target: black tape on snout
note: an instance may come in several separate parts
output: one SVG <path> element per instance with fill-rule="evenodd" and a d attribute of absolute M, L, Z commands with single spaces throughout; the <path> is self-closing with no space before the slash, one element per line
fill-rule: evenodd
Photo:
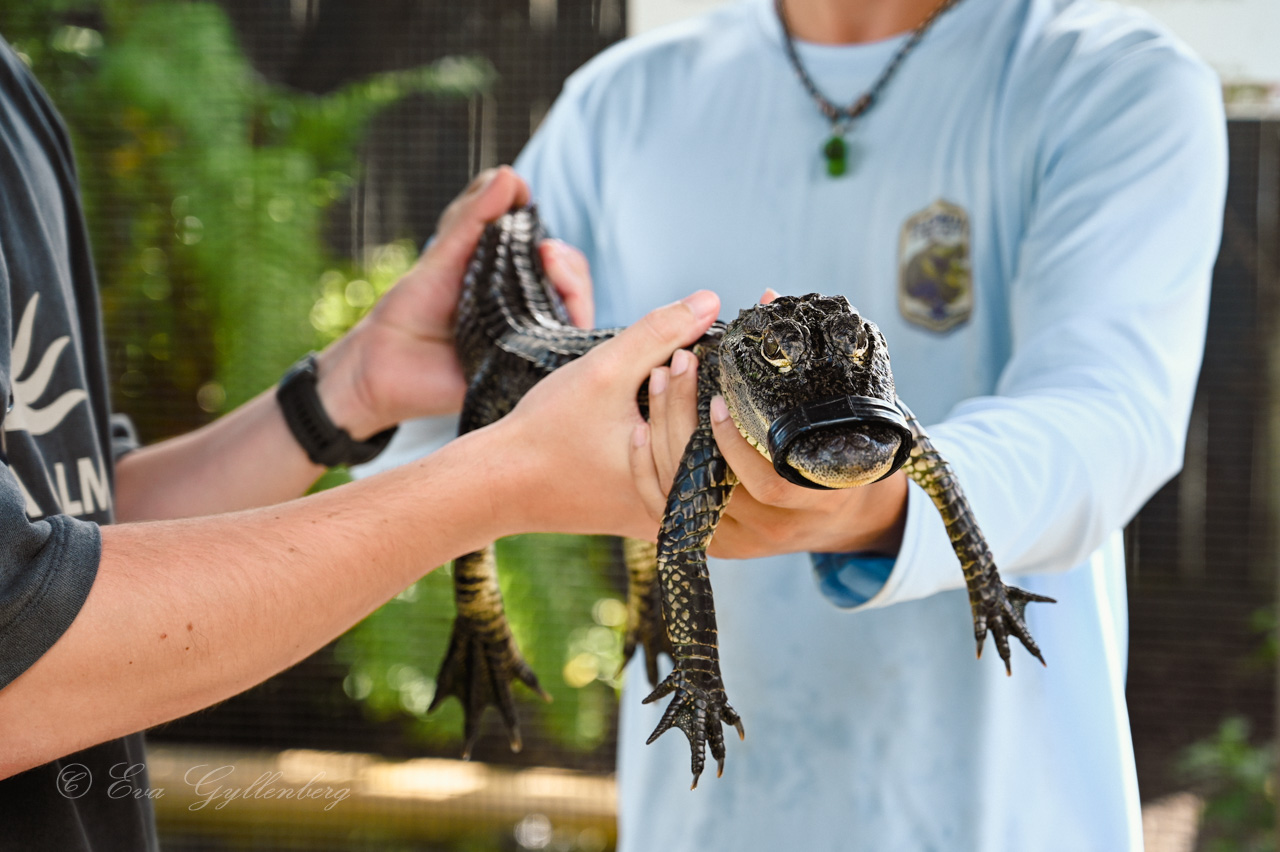
<path fill-rule="evenodd" d="M 913 445 L 913 439 L 905 417 L 896 407 L 877 398 L 861 396 L 842 396 L 804 404 L 780 416 L 771 426 L 767 438 L 770 453 L 776 473 L 792 483 L 817 490 L 834 490 L 829 487 L 811 481 L 784 461 L 792 444 L 801 437 L 823 428 L 840 425 L 857 424 L 871 424 L 888 426 L 900 434 L 900 444 L 891 467 L 880 479 L 884 479 L 899 469 L 906 461 Z"/>

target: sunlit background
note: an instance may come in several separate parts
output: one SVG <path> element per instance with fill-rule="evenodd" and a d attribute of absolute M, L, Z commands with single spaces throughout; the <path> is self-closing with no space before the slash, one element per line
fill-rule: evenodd
<path fill-rule="evenodd" d="M 150 441 L 194 428 L 272 384 L 293 359 L 341 334 L 408 267 L 443 207 L 478 169 L 514 158 L 572 70 L 617 39 L 718 5 L 704 0 L 486 0 L 455 4 L 402 0 L 224 0 L 216 3 L 127 0 L 26 0 L 0 5 L 0 30 L 35 70 L 73 129 L 101 280 L 116 404 Z M 615 843 L 613 761 L 624 578 L 612 540 L 537 536 L 502 543 L 504 591 L 519 644 L 555 700 L 548 705 L 519 694 L 526 749 L 514 756 L 491 713 L 472 763 L 459 762 L 461 715 L 455 702 L 427 716 L 453 616 L 448 571 L 431 573 L 321 653 L 249 693 L 153 732 L 151 769 L 166 850 L 607 850 Z M 1129 529 L 1131 637 L 1129 700 L 1151 851 L 1274 849 L 1275 582 L 1280 558 L 1280 336 L 1280 4 L 1272 0 L 1144 0 L 1139 4 L 1179 32 L 1219 70 L 1230 109 L 1231 177 L 1223 249 L 1215 275 L 1209 346 L 1183 474 L 1156 496 Z M 235 767 L 204 805 L 191 772 Z M 249 795 L 262 777 L 290 797 Z M 324 787 L 333 798 L 305 798 Z"/>

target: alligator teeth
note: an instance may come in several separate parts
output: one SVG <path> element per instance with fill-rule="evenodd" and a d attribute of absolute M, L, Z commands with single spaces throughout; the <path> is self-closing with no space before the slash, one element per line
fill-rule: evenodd
<path fill-rule="evenodd" d="M 743 426 L 735 409 L 726 396 L 726 406 L 737 429 L 744 439 L 767 459 L 772 462 L 771 456 L 767 448 L 761 445 Z"/>

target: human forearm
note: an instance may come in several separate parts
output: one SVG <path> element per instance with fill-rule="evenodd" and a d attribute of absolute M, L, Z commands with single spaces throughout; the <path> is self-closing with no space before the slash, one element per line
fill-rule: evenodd
<path fill-rule="evenodd" d="M 1133 516 L 1156 489 L 1175 474 L 1180 467 L 1189 391 L 1185 403 L 1171 400 L 1158 407 L 1135 398 L 1138 393 L 1092 387 L 1066 386 L 1013 397 L 983 397 L 966 402 L 946 421 L 929 430 L 935 445 L 951 465 L 1003 576 L 1008 579 L 1029 574 L 1062 572 L 1082 563 Z M 897 603 L 961 586 L 952 543 L 938 511 L 923 490 L 912 487 L 904 538 L 895 574 L 873 604 Z"/>
<path fill-rule="evenodd" d="M 125 525 L 103 529 L 103 555 L 94 587 L 73 625 L 34 666 L 0 693 L 0 732 L 22 732 L 22 736 L 0 736 L 0 778 L 73 750 L 177 717 L 233 695 L 311 653 L 433 567 L 496 536 L 499 507 L 507 530 L 521 527 L 516 504 L 501 505 L 502 496 L 517 493 L 523 483 L 519 456 L 508 456 L 499 440 L 480 450 L 493 436 L 476 434 L 404 469 L 280 506 L 194 520 Z M 500 480 L 465 465 L 471 459 L 488 459 L 503 468 Z"/>
<path fill-rule="evenodd" d="M 128 453 L 117 466 L 116 511 L 120 523 L 193 517 L 269 505 L 299 496 L 324 470 L 310 461 L 287 427 L 274 396 L 271 390 L 197 431 Z"/>

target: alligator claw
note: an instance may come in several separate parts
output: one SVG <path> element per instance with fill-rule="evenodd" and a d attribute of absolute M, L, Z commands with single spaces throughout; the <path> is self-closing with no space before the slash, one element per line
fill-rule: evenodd
<path fill-rule="evenodd" d="M 1010 634 L 1017 637 L 1031 655 L 1037 658 L 1043 665 L 1047 665 L 1024 620 L 1026 605 L 1031 602 L 1057 603 L 1055 599 L 1003 584 L 997 580 L 995 595 L 983 601 L 981 607 L 975 607 L 974 623 L 977 654 L 980 659 L 987 632 L 991 633 L 1008 675 L 1011 675 L 1011 658 L 1008 638 Z"/>
<path fill-rule="evenodd" d="M 644 699 L 643 703 L 652 703 L 672 693 L 673 697 L 657 726 L 646 742 L 651 744 L 672 727 L 680 729 L 688 739 L 691 749 L 692 790 L 696 788 L 705 765 L 705 751 L 708 746 L 717 764 L 717 778 L 723 774 L 725 747 L 722 724 L 732 725 L 738 732 L 740 739 L 746 737 L 740 716 L 727 702 L 722 686 L 716 685 L 709 689 L 694 685 L 678 663 L 676 669 Z"/>
<path fill-rule="evenodd" d="M 545 701 L 551 701 L 551 696 L 541 687 L 535 674 L 522 657 L 509 631 L 504 630 L 495 638 L 470 619 L 459 617 L 455 621 L 449 647 L 437 678 L 437 690 L 427 712 L 433 712 L 451 696 L 457 697 L 463 705 L 465 743 L 462 757 L 469 760 L 480 731 L 480 723 L 486 706 L 493 705 L 498 709 L 507 730 L 510 748 L 514 753 L 522 750 L 522 740 L 510 681 L 517 678 Z"/>

